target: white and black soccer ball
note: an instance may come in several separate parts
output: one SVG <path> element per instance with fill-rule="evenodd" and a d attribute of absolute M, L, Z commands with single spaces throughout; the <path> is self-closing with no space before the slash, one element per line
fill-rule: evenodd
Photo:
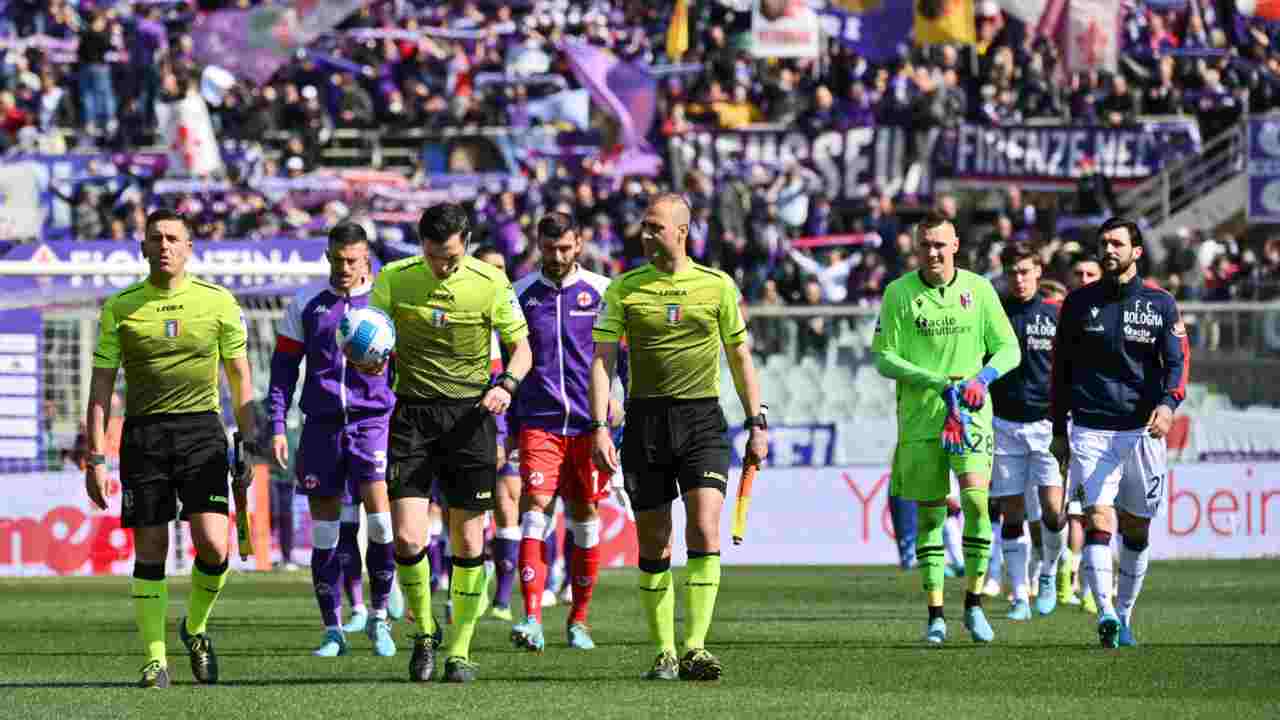
<path fill-rule="evenodd" d="M 343 317 L 336 330 L 336 338 L 339 349 L 344 352 L 349 360 L 363 364 L 380 365 L 390 357 L 396 342 L 396 334 L 393 322 L 386 313 L 376 307 L 365 307 L 352 310 Z"/>

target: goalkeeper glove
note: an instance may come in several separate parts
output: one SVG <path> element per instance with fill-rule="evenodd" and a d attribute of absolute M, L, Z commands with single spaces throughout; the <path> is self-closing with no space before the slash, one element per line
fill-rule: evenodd
<path fill-rule="evenodd" d="M 978 374 L 959 385 L 959 394 L 964 406 L 971 410 L 978 410 L 982 408 L 987 394 L 988 386 L 998 378 L 998 374 L 996 370 L 988 366 L 982 369 Z"/>
<path fill-rule="evenodd" d="M 967 427 L 971 421 L 971 417 L 960 409 L 961 401 L 961 387 L 956 384 L 949 384 L 943 391 L 942 395 L 948 411 L 943 426 L 941 438 L 943 449 L 950 454 L 964 454 L 968 444 Z"/>

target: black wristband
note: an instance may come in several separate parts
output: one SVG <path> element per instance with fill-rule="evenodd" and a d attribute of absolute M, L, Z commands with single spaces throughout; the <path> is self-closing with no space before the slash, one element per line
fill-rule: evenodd
<path fill-rule="evenodd" d="M 599 429 L 607 429 L 610 427 L 609 423 L 605 421 L 594 420 L 590 422 L 589 427 L 592 431 Z"/>
<path fill-rule="evenodd" d="M 501 387 L 513 396 L 520 385 L 520 380 L 508 372 L 503 372 L 495 378 L 492 386 Z M 507 384 L 508 380 L 510 383 L 509 387 Z"/>
<path fill-rule="evenodd" d="M 753 427 L 758 427 L 761 429 L 767 429 L 767 419 L 765 414 L 762 413 L 757 415 L 746 418 L 743 424 L 745 429 L 749 429 Z"/>

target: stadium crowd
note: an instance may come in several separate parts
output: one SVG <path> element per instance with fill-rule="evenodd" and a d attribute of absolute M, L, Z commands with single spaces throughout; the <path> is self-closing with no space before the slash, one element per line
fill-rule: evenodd
<path fill-rule="evenodd" d="M 659 82 L 658 117 L 650 139 L 660 153 L 670 138 L 701 128 L 732 129 L 758 123 L 814 128 L 901 124 L 918 130 L 961 123 L 1016 124 L 1050 117 L 1079 124 L 1126 125 L 1141 116 L 1180 114 L 1197 118 L 1205 141 L 1236 122 L 1241 114 L 1280 108 L 1280 26 L 1222 16 L 1214 3 L 1123 2 L 1120 73 L 1075 73 L 1067 83 L 1054 81 L 1061 50 L 988 0 L 977 1 L 977 45 L 904 49 L 895 62 L 873 65 L 833 38 L 819 60 L 756 61 L 742 41 L 751 19 L 738 2 L 692 2 L 690 50 L 679 60 L 703 65 L 700 73 L 667 75 Z M 557 43 L 570 36 L 608 47 L 621 56 L 661 64 L 671 4 L 626 0 L 502 2 L 455 0 L 371 2 L 259 86 L 241 80 L 208 95 L 213 127 L 224 143 L 276 137 L 255 173 L 300 178 L 320 166 L 325 145 L 338 127 L 390 134 L 405 130 L 528 126 L 527 101 L 577 84 Z M 121 153 L 156 145 L 157 107 L 201 85 L 191 29 L 196 14 L 255 2 L 14 0 L 0 5 L 0 149 L 50 151 L 65 134 L 77 148 Z M 690 171 L 680 187 L 694 207 L 689 254 L 733 273 L 751 302 L 874 303 L 887 282 L 910 267 L 908 224 L 926 209 L 919 198 L 875 193 L 864 203 L 835 205 L 819 192 L 817 175 L 800 164 L 714 177 Z M 517 277 L 537 265 L 527 233 L 538 216 L 551 209 L 567 210 L 585 229 L 588 267 L 608 273 L 639 262 L 638 223 L 645 197 L 670 187 L 664 178 L 604 176 L 591 167 L 537 160 L 522 169 L 532 181 L 529 191 L 480 194 L 473 206 Z M 207 239 L 321 235 L 334 221 L 363 209 L 335 200 L 310 209 L 247 186 L 244 167 L 230 165 L 231 192 L 153 194 L 158 172 L 133 175 L 123 190 L 106 191 L 87 182 L 68 189 L 78 239 L 137 239 L 145 212 L 164 204 L 195 218 L 198 236 Z M 1049 277 L 1063 282 L 1081 243 L 1057 232 L 1058 214 L 1104 214 L 1117 209 L 1105 179 L 1090 177 L 1072 203 L 1006 189 L 998 202 L 980 205 L 949 194 L 930 199 L 933 207 L 960 221 L 965 266 L 995 278 L 1000 251 L 1012 240 L 1027 237 L 1042 243 Z M 1280 239 L 1258 246 L 1188 228 L 1174 241 L 1160 266 L 1145 271 L 1185 300 L 1271 299 L 1280 295 Z M 383 260 L 412 248 L 411 224 L 379 226 Z M 851 245 L 811 249 L 796 238 L 842 234 L 859 239 Z M 533 68 L 542 81 L 480 83 L 483 74 L 528 73 Z M 419 163 L 413 184 L 427 173 Z"/>

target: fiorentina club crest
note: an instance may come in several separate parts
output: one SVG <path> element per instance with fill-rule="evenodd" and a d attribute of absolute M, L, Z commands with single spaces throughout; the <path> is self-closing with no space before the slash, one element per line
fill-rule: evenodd
<path fill-rule="evenodd" d="M 683 315 L 683 311 L 682 306 L 675 304 L 668 304 L 666 307 L 666 319 L 668 325 L 677 325 L 682 321 Z"/>
<path fill-rule="evenodd" d="M 582 308 L 588 307 L 591 303 L 591 297 L 589 293 L 585 291 L 581 291 L 577 297 L 577 304 Z"/>
<path fill-rule="evenodd" d="M 973 301 L 971 291 L 966 291 L 961 294 L 959 300 L 962 308 L 968 309 L 971 305 Z"/>
<path fill-rule="evenodd" d="M 175 319 L 173 320 L 166 320 L 164 324 L 164 335 L 168 338 L 175 338 L 179 336 L 181 332 L 181 321 Z"/>
<path fill-rule="evenodd" d="M 443 328 L 448 326 L 448 317 L 445 311 L 437 308 L 432 310 L 431 319 L 431 325 L 438 328 Z"/>

